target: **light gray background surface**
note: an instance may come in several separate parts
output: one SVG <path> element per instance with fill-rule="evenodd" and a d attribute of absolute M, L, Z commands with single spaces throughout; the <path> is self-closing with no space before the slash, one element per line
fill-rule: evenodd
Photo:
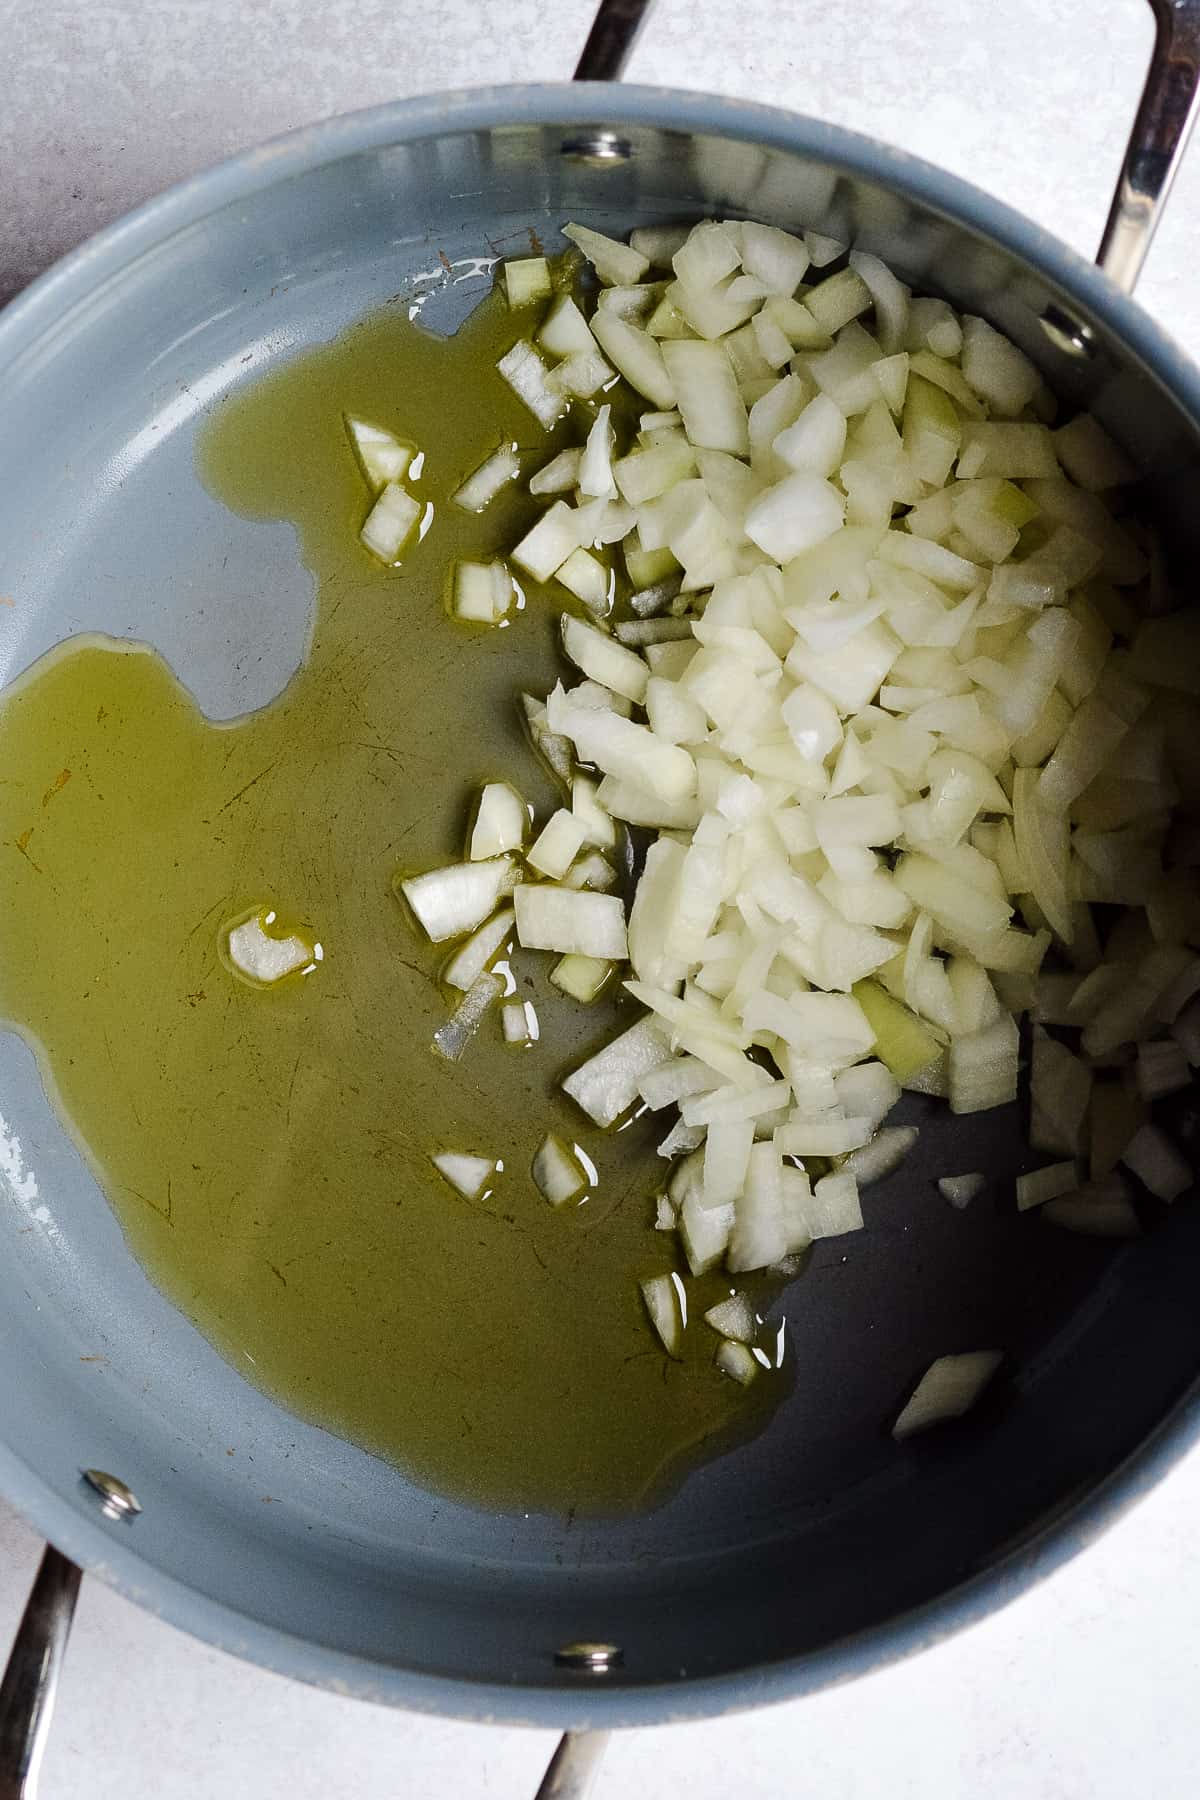
<path fill-rule="evenodd" d="M 1125 1800 L 1131 1793 L 1192 1800 L 1200 1772 L 1200 1451 L 1102 1540 L 1013 1608 L 919 1658 L 827 1695 L 718 1723 L 628 1734 L 611 1749 L 595 1800 L 724 1800 L 731 1792 L 774 1800 Z M 585 0 L 171 0 L 0 0 L 0 301 L 85 236 L 166 185 L 258 139 L 328 114 L 442 86 L 568 76 L 591 15 Z M 632 78 L 749 96 L 863 130 L 936 161 L 1012 203 L 1084 251 L 1097 240 L 1152 37 L 1149 9 L 1133 0 L 844 0 L 840 6 L 779 0 L 661 0 L 630 70 Z M 42 1800 L 357 1800 L 528 1799 L 552 1747 L 552 1736 L 425 1720 L 312 1693 L 190 1642 L 94 1584 L 86 1584 L 41 1789 Z M 1145 274 L 1139 297 L 1194 354 L 1200 355 L 1200 298 L 1195 251 L 1200 195 L 1199 144 Z M 17 1619 L 39 1550 L 31 1532 L 0 1508 L 0 1641 Z"/>

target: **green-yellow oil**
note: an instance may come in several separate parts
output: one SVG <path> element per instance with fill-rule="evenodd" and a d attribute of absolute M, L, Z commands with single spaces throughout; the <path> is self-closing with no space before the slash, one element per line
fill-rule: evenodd
<path fill-rule="evenodd" d="M 690 1466 L 762 1425 L 786 1378 L 771 1372 L 743 1391 L 713 1369 L 714 1334 L 694 1316 L 680 1363 L 665 1358 L 645 1321 L 636 1281 L 672 1266 L 673 1240 L 652 1230 L 660 1118 L 601 1135 L 557 1091 L 563 1070 L 632 1017 L 612 998 L 581 1008 L 548 985 L 544 958 L 518 957 L 514 977 L 540 1014 L 541 1041 L 526 1052 L 504 1046 L 493 1015 L 456 1066 L 435 1056 L 430 1040 L 447 1013 L 441 961 L 393 896 L 392 874 L 459 857 L 470 794 L 484 779 L 506 776 L 545 812 L 554 795 L 518 725 L 518 690 L 546 691 L 559 672 L 554 625 L 563 600 L 534 592 L 506 630 L 466 630 L 448 619 L 442 597 L 453 558 L 499 554 L 520 534 L 531 504 L 514 488 L 474 518 L 449 503 L 456 484 L 504 437 L 545 453 L 547 440 L 493 370 L 497 356 L 527 327 L 493 294 L 453 339 L 435 339 L 392 308 L 231 399 L 204 435 L 199 474 L 212 492 L 240 515 L 293 521 L 318 591 L 306 663 L 272 704 L 231 724 L 212 724 L 154 650 L 94 638 L 67 643 L 26 673 L 0 705 L 0 909 L 5 923 L 0 1012 L 36 1046 L 46 1083 L 83 1146 L 140 1264 L 238 1370 L 296 1413 L 390 1460 L 424 1485 L 489 1506 L 605 1512 L 651 1503 Z M 370 498 L 342 422 L 349 411 L 388 427 L 427 450 L 417 492 L 434 504 L 433 525 L 395 571 L 378 566 L 357 541 Z M 264 902 L 320 939 L 325 959 L 313 974 L 255 991 L 222 964 L 222 927 Z M 583 1145 L 600 1170 L 586 1203 L 552 1211 L 529 1177 L 534 1150 L 549 1129 Z M 505 1164 L 485 1199 L 464 1201 L 431 1168 L 437 1149 L 484 1152 Z M 716 1275 L 692 1287 L 693 1311 L 729 1290 Z"/>

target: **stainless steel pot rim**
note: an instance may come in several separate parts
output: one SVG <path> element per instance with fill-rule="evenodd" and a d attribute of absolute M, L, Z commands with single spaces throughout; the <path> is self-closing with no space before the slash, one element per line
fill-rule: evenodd
<path fill-rule="evenodd" d="M 1167 334 L 1090 262 L 1010 207 L 933 165 L 849 130 L 746 101 L 621 83 L 544 83 L 453 91 L 392 103 L 302 128 L 247 151 L 151 199 L 63 258 L 0 312 L 0 372 L 142 255 L 209 215 L 316 167 L 373 149 L 458 132 L 531 124 L 653 127 L 684 134 L 715 134 L 810 156 L 891 188 L 936 212 L 959 220 L 1016 253 L 1127 348 L 1200 427 L 1200 371 Z M 357 1658 L 258 1623 L 145 1562 L 131 1536 L 52 1488 L 8 1446 L 0 1443 L 0 1493 L 60 1550 L 130 1600 L 204 1641 L 287 1676 L 351 1697 L 472 1720 L 547 1727 L 638 1726 L 712 1716 L 799 1697 L 926 1648 L 1014 1600 L 1081 1550 L 1156 1484 L 1200 1436 L 1200 1388 L 1197 1384 L 1121 1467 L 1000 1562 L 928 1605 L 822 1651 L 721 1676 L 636 1688 L 582 1687 L 574 1706 L 548 1667 L 546 1688 L 463 1682 Z"/>

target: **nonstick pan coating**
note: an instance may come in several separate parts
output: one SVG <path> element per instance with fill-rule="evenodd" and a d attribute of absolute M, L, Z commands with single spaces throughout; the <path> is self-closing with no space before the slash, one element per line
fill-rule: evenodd
<path fill-rule="evenodd" d="M 149 1285 L 44 1094 L 26 1045 L 4 1036 L 0 1052 L 0 1487 L 59 1547 L 164 1616 L 224 1647 L 300 1677 L 396 1704 L 547 1723 L 643 1721 L 751 1704 L 840 1678 L 1001 1602 L 1064 1554 L 1190 1439 L 1200 1342 L 1195 1286 L 1200 1214 L 1182 1201 L 1141 1241 L 1119 1249 L 1046 1231 L 1001 1197 L 953 1213 L 932 1186 L 936 1174 L 982 1168 L 1000 1197 L 1027 1156 L 1016 1108 L 959 1122 L 938 1110 L 904 1171 L 866 1199 L 867 1231 L 822 1245 L 789 1299 L 796 1391 L 758 1441 L 699 1470 L 657 1511 L 610 1522 L 483 1514 L 416 1488 L 383 1464 L 286 1414 L 246 1384 Z M 640 222 L 733 213 L 860 238 L 917 286 L 984 313 L 1028 347 L 1059 391 L 1090 397 L 1147 470 L 1158 518 L 1188 552 L 1200 400 L 1195 372 L 1139 311 L 1087 265 L 1013 213 L 932 169 L 848 134 L 758 108 L 692 96 L 603 86 L 499 90 L 410 102 L 300 133 L 216 170 L 144 209 L 53 270 L 0 318 L 0 590 L 0 677 L 7 681 L 62 637 L 96 628 L 154 642 L 214 716 L 233 716 L 276 693 L 302 655 L 312 594 L 289 527 L 234 518 L 206 495 L 193 471 L 196 433 L 221 397 L 410 288 L 414 277 L 538 232 L 550 249 L 568 216 L 621 232 Z M 1009 1353 L 1002 1380 L 962 1429 L 897 1448 L 887 1426 L 917 1376 L 938 1353 L 993 1345 Z M 1037 320 L 1052 301 L 1092 324 L 1101 352 L 1082 366 L 1050 347 Z M 133 1525 L 105 1521 L 78 1473 L 87 1466 L 121 1475 L 144 1507 Z M 556 1665 L 555 1651 L 581 1639 L 619 1645 L 623 1660 L 599 1679 Z M 432 316 L 446 326 L 483 289 L 469 281 L 439 297 Z M 597 124 L 611 133 L 606 158 L 563 153 Z"/>

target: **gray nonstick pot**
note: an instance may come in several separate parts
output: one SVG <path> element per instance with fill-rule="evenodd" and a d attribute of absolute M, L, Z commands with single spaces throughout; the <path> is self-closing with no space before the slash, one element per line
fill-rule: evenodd
<path fill-rule="evenodd" d="M 360 1450 L 296 1419 L 247 1383 L 149 1283 L 44 1092 L 29 1047 L 10 1033 L 0 1044 L 0 1487 L 50 1542 L 0 1695 L 0 1800 L 23 1794 L 44 1728 L 82 1568 L 209 1643 L 311 1683 L 396 1706 L 591 1731 L 567 1743 L 546 1792 L 580 1793 L 598 1730 L 750 1707 L 848 1678 L 997 1608 L 1062 1560 L 1171 1465 L 1200 1429 L 1200 1210 L 1183 1201 L 1146 1237 L 1117 1248 L 1042 1232 L 1036 1257 L 1011 1206 L 951 1214 L 930 1185 L 940 1169 L 916 1151 L 889 1211 L 853 1244 L 822 1243 L 805 1281 L 805 1315 L 822 1355 L 758 1439 L 696 1471 L 655 1511 L 612 1520 L 488 1514 L 432 1494 Z M 1200 0 L 1157 0 L 1158 45 L 1096 268 L 989 196 L 894 148 L 764 106 L 616 83 L 642 7 L 603 6 L 575 84 L 475 90 L 393 104 L 287 135 L 171 190 L 69 255 L 0 315 L 0 588 L 21 604 L 0 609 L 0 681 L 76 632 L 102 629 L 153 642 L 217 717 L 258 705 L 281 686 L 303 647 L 303 582 L 286 531 L 225 514 L 194 473 L 196 434 L 217 400 L 377 308 L 438 261 L 464 266 L 505 235 L 535 229 L 550 249 L 570 217 L 619 234 L 645 223 L 734 214 L 823 232 L 877 252 L 913 286 L 985 316 L 1025 348 L 1060 395 L 1091 405 L 1145 473 L 1146 503 L 1171 543 L 1190 555 L 1200 519 L 1200 373 L 1129 297 L 1189 129 L 1197 95 Z M 905 1384 L 947 1347 L 981 1337 L 1007 1346 L 1015 1373 L 985 1421 L 918 1446 L 896 1446 L 882 1427 Z M 956 1123 L 960 1167 L 1004 1168 L 1023 1129 L 1008 1108 Z M 864 1375 L 860 1341 L 867 1328 L 892 1348 L 888 1369 Z M 261 595 L 253 622 L 239 616 L 245 593 Z M 103 1345 L 103 1375 L 80 1359 Z"/>

